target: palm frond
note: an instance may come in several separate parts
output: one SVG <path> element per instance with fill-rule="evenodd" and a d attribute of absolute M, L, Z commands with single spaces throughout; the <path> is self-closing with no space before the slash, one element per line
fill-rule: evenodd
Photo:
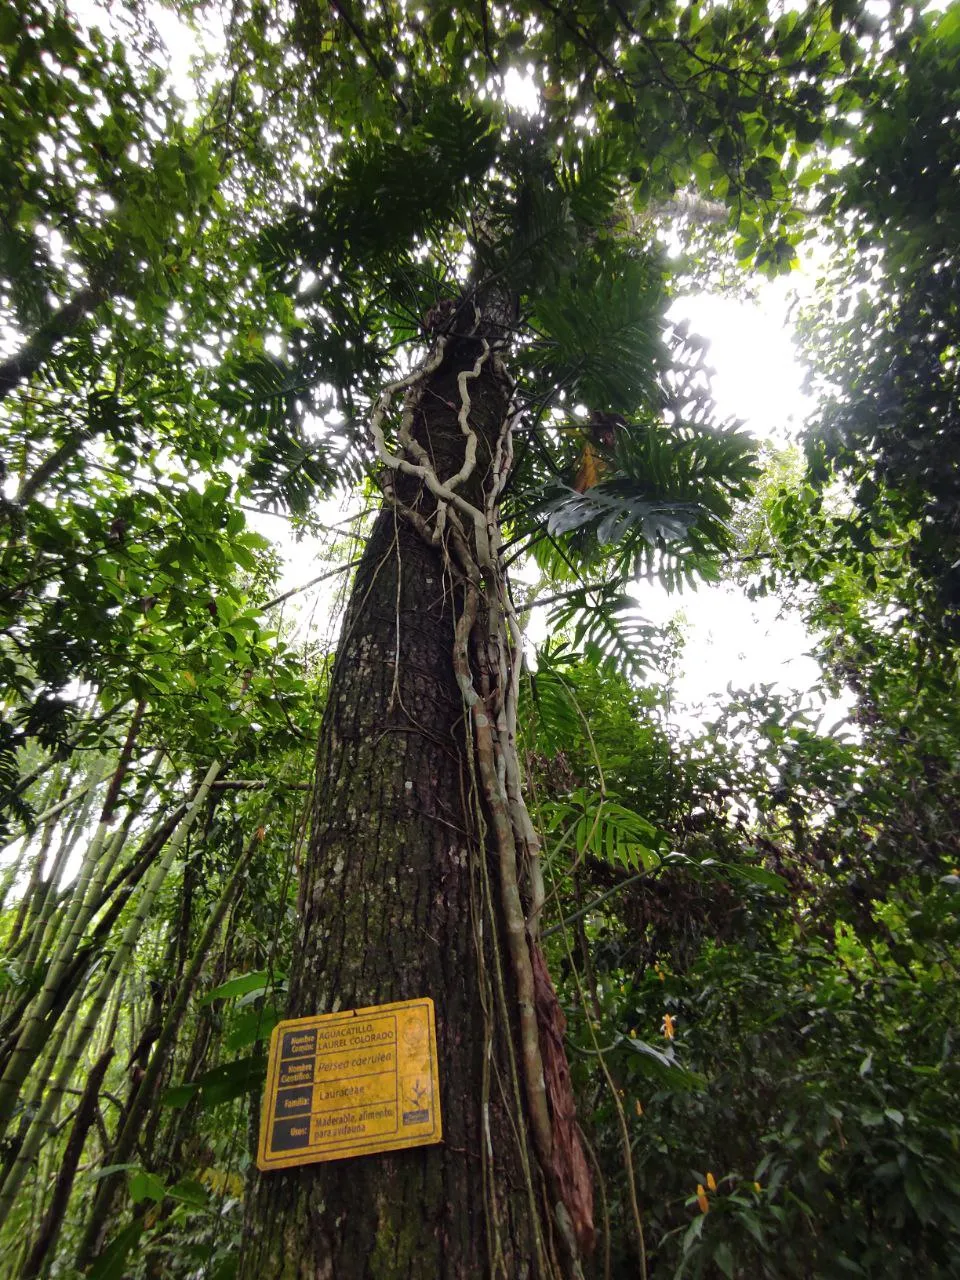
<path fill-rule="evenodd" d="M 564 841 L 572 845 L 572 854 L 577 857 L 589 855 L 615 866 L 619 865 L 631 871 L 654 868 L 660 861 L 659 849 L 664 843 L 664 836 L 642 815 L 623 805 L 609 792 L 603 793 L 584 787 L 577 787 L 561 800 L 548 802 L 541 807 L 541 815 L 546 824 L 547 854 L 551 852 L 551 838 L 556 848 Z"/>
<path fill-rule="evenodd" d="M 615 140 L 608 137 L 587 137 L 573 140 L 561 162 L 559 174 L 559 184 L 569 200 L 572 212 L 577 221 L 586 227 L 600 227 L 614 217 L 616 206 L 623 192 L 622 176 L 624 164 Z"/>
<path fill-rule="evenodd" d="M 588 253 L 579 258 L 575 268 L 539 297 L 531 320 L 540 337 L 532 352 L 535 385 L 562 386 L 575 401 L 625 414 L 651 409 L 657 400 L 657 373 L 663 361 L 659 315 L 662 297 L 660 271 L 654 254 L 636 245 L 623 245 L 600 256 Z"/>
<path fill-rule="evenodd" d="M 582 650 L 585 658 L 601 668 L 620 671 L 640 677 L 645 672 L 664 665 L 665 639 L 661 630 L 642 617 L 634 600 L 622 592 L 622 582 L 614 582 L 608 587 L 572 592 L 549 613 L 548 622 L 551 632 L 569 631 L 573 644 Z"/>
<path fill-rule="evenodd" d="M 376 269 L 444 227 L 462 211 L 472 189 L 480 183 L 494 156 L 495 139 L 488 114 L 452 96 L 438 95 L 422 118 L 397 137 L 377 138 L 362 145 L 351 144 L 346 162 L 327 184 L 311 192 L 308 199 L 259 237 L 259 261 L 275 280 L 295 289 L 304 266 L 314 271 L 332 267 L 335 272 Z"/>
<path fill-rule="evenodd" d="M 605 545 L 616 544 L 635 530 L 648 544 L 655 545 L 658 540 L 677 541 L 685 537 L 699 516 L 697 503 L 657 503 L 629 491 L 629 482 L 617 480 L 607 483 L 600 483 L 582 492 L 565 488 L 543 506 L 549 532 L 554 536 L 588 528 L 594 532 L 598 543 Z"/>
<path fill-rule="evenodd" d="M 223 383 L 213 391 L 213 398 L 229 414 L 232 424 L 242 427 L 252 443 L 252 455 L 247 465 L 246 479 L 250 492 L 266 507 L 283 507 L 300 514 L 307 511 L 314 497 L 331 492 L 338 484 L 359 478 L 364 464 L 358 441 L 345 425 L 335 431 L 325 426 L 320 414 L 332 406 L 323 390 L 312 386 L 303 371 L 264 353 L 232 361 L 226 368 Z M 313 425 L 313 439 L 308 432 L 308 423 Z"/>
<path fill-rule="evenodd" d="M 524 735 L 536 741 L 538 750 L 550 755 L 577 741 L 582 729 L 576 703 L 568 681 L 551 665 L 549 653 L 541 653 L 538 657 L 537 671 L 531 673 L 521 686 L 520 697 L 520 720 L 524 727 Z"/>

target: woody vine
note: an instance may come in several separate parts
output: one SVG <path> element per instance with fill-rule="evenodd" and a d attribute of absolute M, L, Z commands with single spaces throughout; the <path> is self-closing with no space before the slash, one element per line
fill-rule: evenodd
<path fill-rule="evenodd" d="M 545 899 L 539 839 L 524 799 L 517 742 L 517 716 L 522 639 L 502 560 L 499 501 L 513 464 L 514 386 L 500 354 L 503 342 L 473 300 L 446 315 L 447 325 L 421 364 L 408 376 L 387 386 L 378 399 L 369 425 L 384 469 L 380 484 L 386 500 L 426 543 L 439 549 L 455 613 L 453 661 L 464 710 L 472 806 L 482 849 L 493 847 L 497 885 L 491 888 L 483 853 L 474 852 L 473 878 L 480 896 L 474 922 L 479 935 L 487 924 L 496 938 L 495 890 L 502 919 L 519 1036 L 519 1061 L 510 1053 L 511 1067 L 526 1106 L 535 1157 L 542 1172 L 562 1246 L 563 1272 L 581 1275 L 580 1259 L 593 1245 L 592 1188 L 579 1133 L 562 1037 L 564 1021 L 537 936 Z M 431 453 L 422 408 L 424 398 L 437 394 L 430 381 L 453 354 L 462 366 L 455 378 L 460 402 L 451 405 L 463 438 L 462 463 L 454 473 L 442 477 Z M 494 1033 L 493 1009 L 499 1007 L 508 1043 L 510 1018 L 499 949 L 495 947 L 494 991 L 483 974 L 488 1042 Z M 502 411 L 484 430 L 472 418 L 471 384 L 485 377 Z M 389 446 L 383 426 L 398 393 L 404 393 L 395 449 Z M 544 1275 L 556 1271 L 557 1257 L 547 1241 L 536 1240 Z M 525 1148 L 522 1161 L 531 1199 L 537 1198 L 530 1154 Z M 487 1132 L 482 1143 L 487 1175 L 494 1157 Z M 493 1216 L 495 1199 L 485 1184 L 486 1211 Z M 488 1106 L 489 1077 L 484 1078 L 484 1111 Z M 476 949 L 482 966 L 484 948 Z"/>

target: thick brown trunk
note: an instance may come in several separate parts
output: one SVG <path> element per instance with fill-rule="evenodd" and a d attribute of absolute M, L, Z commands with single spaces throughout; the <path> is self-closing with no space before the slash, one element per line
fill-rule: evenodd
<path fill-rule="evenodd" d="M 321 735 L 317 793 L 309 856 L 302 870 L 300 938 L 291 973 L 290 1016 L 303 1016 L 422 996 L 435 1000 L 444 1142 L 440 1146 L 355 1158 L 258 1176 L 249 1201 L 240 1272 L 243 1279 L 426 1280 L 497 1276 L 513 1279 L 551 1274 L 542 1242 L 550 1236 L 516 1074 L 510 1063 L 520 1050 L 501 1036 L 485 1062 L 491 1022 L 513 996 L 499 915 L 482 889 L 484 875 L 495 876 L 494 860 L 478 833 L 467 747 L 469 726 L 453 663 L 455 609 L 463 598 L 445 570 L 441 551 L 385 505 L 363 557 L 341 638 Z M 476 343 L 454 347 L 428 383 L 414 430 L 442 478 L 456 473 L 464 457 L 456 373 L 474 363 Z M 463 492 L 474 501 L 489 471 L 489 449 L 508 409 L 504 383 L 488 366 L 471 385 L 471 420 L 480 438 L 477 474 Z M 429 522 L 436 505 L 406 476 L 397 489 Z"/>

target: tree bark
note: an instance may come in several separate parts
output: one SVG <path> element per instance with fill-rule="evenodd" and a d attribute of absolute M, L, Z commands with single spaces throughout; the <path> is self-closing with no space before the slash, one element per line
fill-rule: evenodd
<path fill-rule="evenodd" d="M 491 840 L 482 834 L 469 746 L 469 720 L 453 660 L 455 619 L 464 599 L 440 552 L 390 505 L 384 504 L 359 568 L 336 659 L 320 741 L 313 826 L 306 866 L 301 869 L 300 936 L 292 965 L 288 1016 L 304 1016 L 423 996 L 435 1000 L 444 1141 L 441 1145 L 260 1174 L 249 1196 L 239 1276 L 299 1280 L 451 1280 L 494 1275 L 514 1280 L 558 1274 L 557 1253 L 523 1101 L 514 989 L 498 898 L 482 888 L 497 875 Z M 459 472 L 465 455 L 457 375 L 475 364 L 478 342 L 451 340 L 441 363 L 426 381 L 412 428 L 441 481 Z M 490 361 L 470 383 L 470 422 L 478 438 L 477 466 L 460 490 L 468 501 L 482 503 L 493 447 L 509 409 L 509 387 Z M 396 477 L 396 495 L 430 526 L 438 505 L 414 475 Z M 498 1010 L 507 1034 L 492 1033 Z"/>

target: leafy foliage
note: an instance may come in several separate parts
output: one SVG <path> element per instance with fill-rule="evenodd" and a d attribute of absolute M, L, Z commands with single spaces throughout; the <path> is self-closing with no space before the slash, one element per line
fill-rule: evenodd
<path fill-rule="evenodd" d="M 889 70 L 878 85 L 876 102 L 858 136 L 852 164 L 834 179 L 824 203 L 834 204 L 856 256 L 849 252 L 831 283 L 831 304 L 820 320 L 808 319 L 813 376 L 825 389 L 821 420 L 810 442 L 811 477 L 819 488 L 835 473 L 851 484 L 855 508 L 853 524 L 836 528 L 837 553 L 845 541 L 852 544 L 846 556 L 898 541 L 912 569 L 910 589 L 917 607 L 938 618 L 953 637 L 957 627 L 957 387 L 956 230 L 957 144 L 952 122 L 957 106 L 957 73 L 960 45 L 955 11 L 939 16 L 917 16 L 896 43 L 909 68 L 904 78 Z"/>
<path fill-rule="evenodd" d="M 81 24 L 60 6 L 32 0 L 0 12 L 0 482 L 0 796 L 6 844 L 0 882 L 0 1251 L 11 1275 L 42 1244 L 48 1274 L 106 1276 L 233 1274 L 251 1122 L 269 1033 L 280 1015 L 309 800 L 309 765 L 329 656 L 276 621 L 277 559 L 248 509 L 310 520 L 320 498 L 375 482 L 377 464 L 367 422 L 378 393 L 478 304 L 497 311 L 503 358 L 515 382 L 516 456 L 501 511 L 509 555 L 539 567 L 553 633 L 523 680 L 521 737 L 549 884 L 542 928 L 567 1010 L 575 1084 L 606 1192 L 612 1275 L 638 1270 L 625 1153 L 639 1180 L 651 1276 L 953 1275 L 960 1231 L 956 1111 L 957 784 L 956 199 L 957 16 L 894 8 L 882 21 L 854 3 L 772 12 L 765 3 L 622 5 L 233 6 L 222 52 L 202 51 L 184 104 L 166 74 L 161 44 L 141 5 L 117 5 Z M 665 318 L 677 281 L 788 269 L 805 237 L 827 227 L 835 249 L 825 309 L 805 321 L 819 404 L 805 479 L 761 491 L 752 440 L 715 416 L 703 343 Z M 829 730 L 773 689 L 734 692 L 702 736 L 681 737 L 668 716 L 677 634 L 644 621 L 630 591 L 640 576 L 676 589 L 714 578 L 743 544 L 769 560 L 757 590 L 800 584 L 831 690 L 852 689 L 856 733 Z M 504 101 L 503 76 L 523 58 L 537 106 L 528 116 Z M 72 1100 L 111 1047 L 87 1132 Z M 76 1129 L 79 1151 L 54 1221 L 40 1225 Z M 181 22 L 220 20 L 205 4 L 178 4 Z"/>

